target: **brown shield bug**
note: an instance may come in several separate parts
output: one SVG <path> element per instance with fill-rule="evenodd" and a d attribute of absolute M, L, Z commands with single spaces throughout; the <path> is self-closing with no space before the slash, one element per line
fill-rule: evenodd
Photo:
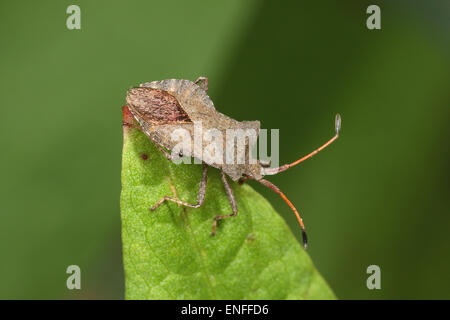
<path fill-rule="evenodd" d="M 171 201 L 181 205 L 193 208 L 198 208 L 204 203 L 206 191 L 208 165 L 220 169 L 222 179 L 231 207 L 232 213 L 214 216 L 211 235 L 215 235 L 218 221 L 225 218 L 236 216 L 238 211 L 235 198 L 226 176 L 242 184 L 247 180 L 254 180 L 269 188 L 281 196 L 294 212 L 302 230 L 303 244 L 307 248 L 307 238 L 303 222 L 297 210 L 280 189 L 269 181 L 263 178 L 266 175 L 272 175 L 286 170 L 306 160 L 325 148 L 338 138 L 341 125 L 341 118 L 337 114 L 335 121 L 335 135 L 323 145 L 309 154 L 292 163 L 271 169 L 268 164 L 260 160 L 247 158 L 240 162 L 236 161 L 226 161 L 230 158 L 235 159 L 235 148 L 227 148 L 225 152 L 216 152 L 214 156 L 207 155 L 202 151 L 209 147 L 220 147 L 230 142 L 220 138 L 213 142 L 201 140 L 198 146 L 195 141 L 195 124 L 200 122 L 203 129 L 224 133 L 230 130 L 253 130 L 258 137 L 260 129 L 260 121 L 247 121 L 239 122 L 217 111 L 207 93 L 208 87 L 208 78 L 200 77 L 194 82 L 188 80 L 172 79 L 149 82 L 128 90 L 126 98 L 127 105 L 123 109 L 125 126 L 131 126 L 143 131 L 158 148 L 169 160 L 175 160 L 182 156 L 200 159 L 199 163 L 203 163 L 203 172 L 197 197 L 197 203 L 193 204 L 166 195 L 150 208 L 151 212 L 155 210 L 165 201 Z M 174 152 L 177 145 L 173 138 L 173 132 L 180 129 L 184 130 L 189 139 L 187 151 L 183 148 L 183 154 Z M 254 146 L 255 140 L 245 139 L 244 146 L 246 154 Z M 133 124 L 131 118 L 136 120 L 140 125 Z"/>

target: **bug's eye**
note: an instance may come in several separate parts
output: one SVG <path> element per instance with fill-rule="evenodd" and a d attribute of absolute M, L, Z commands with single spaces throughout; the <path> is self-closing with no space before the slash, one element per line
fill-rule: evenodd
<path fill-rule="evenodd" d="M 265 160 L 261 159 L 263 160 L 259 160 L 259 162 L 261 166 L 267 168 L 265 167 L 270 167 L 271 163 L 271 160 Z"/>

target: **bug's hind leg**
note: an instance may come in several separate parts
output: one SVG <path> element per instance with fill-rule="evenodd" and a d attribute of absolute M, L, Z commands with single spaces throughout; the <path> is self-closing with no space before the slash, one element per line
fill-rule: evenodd
<path fill-rule="evenodd" d="M 153 211 L 157 209 L 163 202 L 167 201 L 171 201 L 181 205 L 193 208 L 198 208 L 203 204 L 205 197 L 206 193 L 207 177 L 207 172 L 208 166 L 205 164 L 203 164 L 203 171 L 202 178 L 197 196 L 197 203 L 195 204 L 191 204 L 182 200 L 166 196 L 160 199 L 155 205 L 150 208 L 150 211 Z"/>
<path fill-rule="evenodd" d="M 232 212 L 231 214 L 225 215 L 217 215 L 214 219 L 212 227 L 212 231 L 211 235 L 213 236 L 215 235 L 218 221 L 222 219 L 236 216 L 238 212 L 237 205 L 234 196 L 233 192 L 229 184 L 225 173 L 223 171 L 221 172 L 222 176 L 222 180 L 231 206 Z"/>
<path fill-rule="evenodd" d="M 204 77 L 200 76 L 202 77 L 198 77 L 198 79 L 193 82 L 198 85 L 200 87 L 206 92 L 208 91 L 208 78 Z"/>

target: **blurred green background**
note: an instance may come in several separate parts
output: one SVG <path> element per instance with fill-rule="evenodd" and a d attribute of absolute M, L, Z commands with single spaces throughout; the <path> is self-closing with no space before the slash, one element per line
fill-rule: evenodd
<path fill-rule="evenodd" d="M 333 117 L 338 111 L 344 120 L 341 138 L 328 149 L 300 166 L 271 178 L 302 212 L 310 238 L 309 255 L 340 299 L 367 299 L 450 298 L 450 156 L 448 147 L 450 111 L 450 1 L 281 1 L 243 0 L 199 1 L 67 1 L 10 1 L 0 1 L 0 69 L 1 133 L 0 298 L 80 299 L 123 298 L 123 276 L 121 251 L 119 203 L 122 135 L 121 110 L 127 89 L 142 82 L 170 78 L 196 79 L 200 74 L 209 77 L 211 97 L 220 111 L 239 120 L 261 120 L 262 128 L 280 128 L 280 162 L 290 162 L 316 148 L 333 134 Z M 251 184 L 268 198 L 289 223 L 295 235 L 300 236 L 295 217 L 278 196 L 258 185 Z M 66 290 L 66 267 L 72 264 L 80 265 L 82 272 L 82 290 Z M 381 7 L 382 30 L 368 30 L 366 9 L 372 3 Z M 66 8 L 73 3 L 81 7 L 81 30 L 68 30 Z M 373 263 L 381 267 L 381 290 L 368 290 L 366 268 Z"/>

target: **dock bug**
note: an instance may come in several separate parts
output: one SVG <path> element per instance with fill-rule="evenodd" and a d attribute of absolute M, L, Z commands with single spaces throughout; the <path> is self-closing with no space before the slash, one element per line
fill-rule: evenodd
<path fill-rule="evenodd" d="M 302 230 L 303 246 L 307 248 L 307 238 L 303 222 L 297 210 L 280 189 L 269 181 L 263 178 L 266 175 L 272 175 L 286 170 L 313 156 L 328 146 L 338 138 L 341 125 L 341 117 L 337 114 L 335 121 L 335 135 L 323 145 L 309 154 L 292 163 L 271 169 L 269 163 L 248 157 L 241 163 L 235 161 L 231 163 L 227 159 L 236 160 L 234 144 L 232 149 L 227 148 L 220 155 L 216 152 L 214 156 L 204 153 L 205 148 L 211 148 L 217 150 L 223 150 L 223 145 L 229 146 L 230 142 L 225 139 L 224 134 L 234 130 L 240 132 L 254 132 L 259 136 L 260 126 L 259 121 L 247 121 L 239 122 L 217 111 L 212 101 L 207 94 L 208 86 L 208 78 L 200 77 L 194 82 L 188 80 L 176 79 L 149 82 L 128 90 L 126 98 L 127 105 L 123 108 L 124 114 L 130 112 L 139 125 L 137 126 L 131 122 L 125 120 L 123 125 L 135 127 L 144 132 L 157 147 L 169 160 L 174 161 L 182 156 L 196 158 L 204 166 L 196 203 L 192 204 L 173 197 L 165 196 L 149 209 L 153 211 L 166 201 L 171 201 L 181 205 L 193 208 L 198 208 L 204 203 L 206 191 L 208 165 L 221 170 L 221 176 L 231 207 L 232 213 L 214 216 L 211 235 L 215 235 L 218 221 L 225 218 L 236 216 L 238 211 L 235 198 L 226 176 L 242 184 L 247 180 L 254 180 L 262 184 L 280 195 L 294 212 Z M 222 137 L 211 141 L 195 141 L 195 127 L 198 122 L 204 130 L 222 133 Z M 173 136 L 174 130 L 184 130 L 188 139 L 187 144 L 189 148 L 183 149 L 183 153 L 172 152 L 178 144 L 174 141 Z M 257 141 L 245 138 L 245 154 L 249 153 Z"/>

